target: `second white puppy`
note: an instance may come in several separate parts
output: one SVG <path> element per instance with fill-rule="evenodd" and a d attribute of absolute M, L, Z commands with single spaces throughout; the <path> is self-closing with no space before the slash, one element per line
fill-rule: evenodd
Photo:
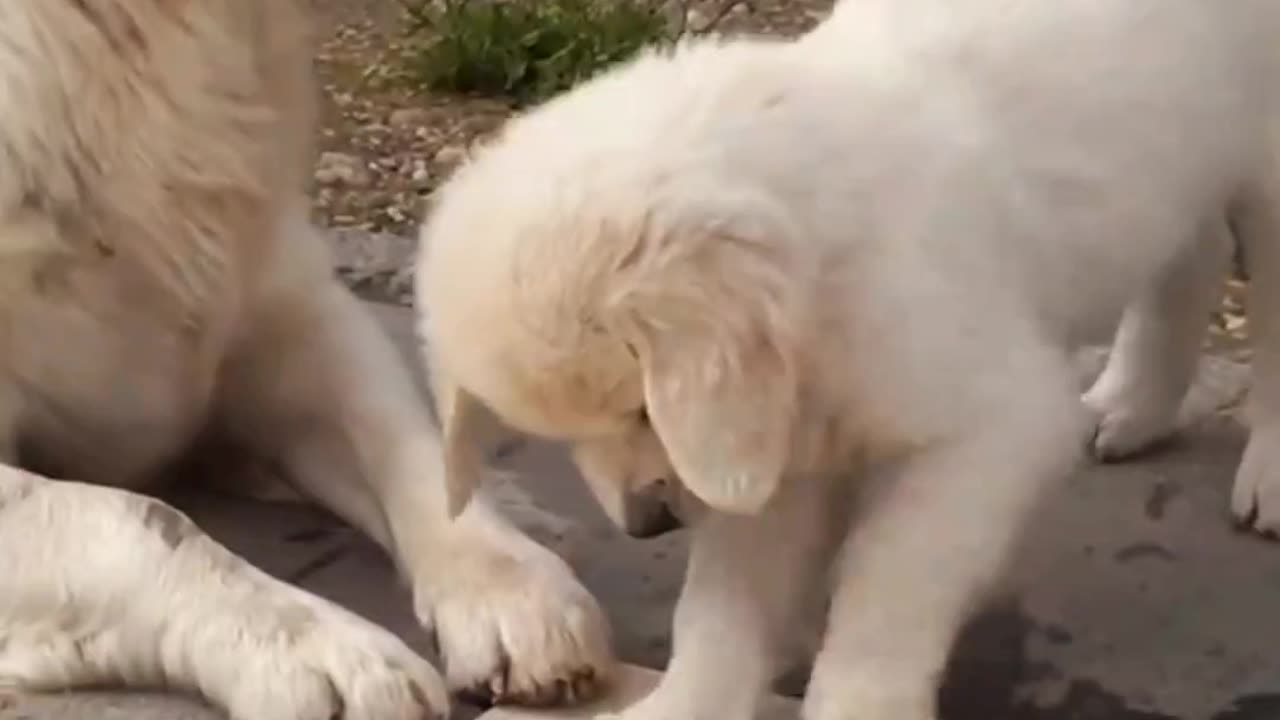
<path fill-rule="evenodd" d="M 471 438 L 492 411 L 519 429 L 572 442 L 594 486 L 646 484 L 592 464 L 623 447 L 659 445 L 683 484 L 710 508 L 695 531 L 688 582 L 675 617 L 674 658 L 659 689 L 625 714 L 628 720 L 749 719 L 799 595 L 827 565 L 832 536 L 843 541 L 829 623 L 804 708 L 805 720 L 925 720 L 936 717 L 936 686 L 958 629 L 992 583 L 1037 496 L 1076 465 L 1093 422 L 1077 393 L 1069 350 L 1115 328 L 1127 306 L 1117 354 L 1088 400 L 1102 417 L 1097 444 L 1124 452 L 1168 431 L 1225 257 L 1224 217 L 1244 245 L 1255 284 L 1257 353 L 1254 432 L 1237 486 L 1264 515 L 1280 513 L 1280 245 L 1280 7 L 1270 0 L 1062 0 L 1054 3 L 857 0 L 800 43 L 706 42 L 632 62 L 517 120 L 449 184 L 424 232 L 419 297 L 443 414 L 455 510 L 463 505 L 480 463 Z"/>

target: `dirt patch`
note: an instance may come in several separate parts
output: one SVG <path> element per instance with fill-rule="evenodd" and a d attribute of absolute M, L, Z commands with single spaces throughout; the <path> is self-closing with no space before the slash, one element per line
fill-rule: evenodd
<path fill-rule="evenodd" d="M 502 100 L 430 94 L 408 87 L 392 78 L 401 44 L 401 7 L 397 0 L 314 0 L 321 40 L 315 61 L 323 94 L 314 204 L 316 218 L 325 225 L 401 235 L 411 234 L 424 209 L 424 201 L 465 155 L 466 148 L 478 138 L 496 129 L 513 110 Z M 731 13 L 719 27 L 729 32 L 797 34 L 823 16 L 831 4 L 829 0 L 804 2 L 758 1 Z M 715 15 L 721 2 L 691 3 L 693 23 Z"/>

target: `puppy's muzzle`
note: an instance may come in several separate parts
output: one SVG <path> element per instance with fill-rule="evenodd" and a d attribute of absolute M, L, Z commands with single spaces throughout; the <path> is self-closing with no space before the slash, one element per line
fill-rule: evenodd
<path fill-rule="evenodd" d="M 667 482 L 659 481 L 651 484 L 642 491 L 628 497 L 624 530 L 629 535 L 638 539 L 650 539 L 681 528 L 683 524 L 667 500 Z"/>

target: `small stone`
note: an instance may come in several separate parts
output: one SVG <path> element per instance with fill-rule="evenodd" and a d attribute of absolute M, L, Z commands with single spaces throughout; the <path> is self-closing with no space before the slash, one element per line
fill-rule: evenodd
<path fill-rule="evenodd" d="M 371 174 L 360 158 L 349 154 L 333 151 L 322 152 L 314 173 L 316 183 L 323 186 L 342 185 L 353 188 L 366 188 L 373 182 Z"/>
<path fill-rule="evenodd" d="M 429 186 L 431 182 L 431 175 L 424 162 L 419 160 L 415 162 L 411 177 L 411 181 L 414 187 L 419 188 L 424 188 Z"/>
<path fill-rule="evenodd" d="M 388 123 L 391 127 L 398 128 L 415 128 L 427 125 L 429 121 L 429 114 L 424 108 L 401 108 L 391 112 L 388 118 Z"/>
<path fill-rule="evenodd" d="M 449 145 L 439 149 L 435 154 L 433 159 L 437 163 L 445 165 L 455 165 L 463 161 L 467 156 L 467 149 L 459 145 Z"/>

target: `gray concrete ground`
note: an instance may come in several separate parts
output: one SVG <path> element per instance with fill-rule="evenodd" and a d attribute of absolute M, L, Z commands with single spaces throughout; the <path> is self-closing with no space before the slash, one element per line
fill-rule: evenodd
<path fill-rule="evenodd" d="M 1226 511 L 1228 491 L 1245 434 L 1231 413 L 1219 410 L 1236 402 L 1245 387 L 1243 369 L 1224 361 L 1208 360 L 1186 414 L 1188 428 L 1182 439 L 1136 463 L 1085 468 L 1046 500 L 1020 550 L 1003 591 L 968 627 L 958 646 L 942 692 L 942 720 L 1280 720 L 1280 547 L 1234 531 Z M 681 580 L 685 538 L 679 533 L 649 541 L 635 541 L 619 535 L 592 504 L 559 450 L 531 442 L 507 459 L 524 477 L 498 489 L 506 507 L 531 534 L 566 555 L 611 614 L 622 658 L 649 667 L 661 667 L 669 652 L 669 621 Z M 174 499 L 217 538 L 265 569 L 377 620 L 426 651 L 425 639 L 413 620 L 407 595 L 385 557 L 369 542 L 322 513 L 302 506 L 256 503 L 187 490 Z M 0 720 L 208 720 L 217 716 L 186 700 L 119 694 L 70 696 L 19 698 L 0 710 Z M 376 309 L 408 353 L 412 348 L 408 311 L 384 306 Z"/>

